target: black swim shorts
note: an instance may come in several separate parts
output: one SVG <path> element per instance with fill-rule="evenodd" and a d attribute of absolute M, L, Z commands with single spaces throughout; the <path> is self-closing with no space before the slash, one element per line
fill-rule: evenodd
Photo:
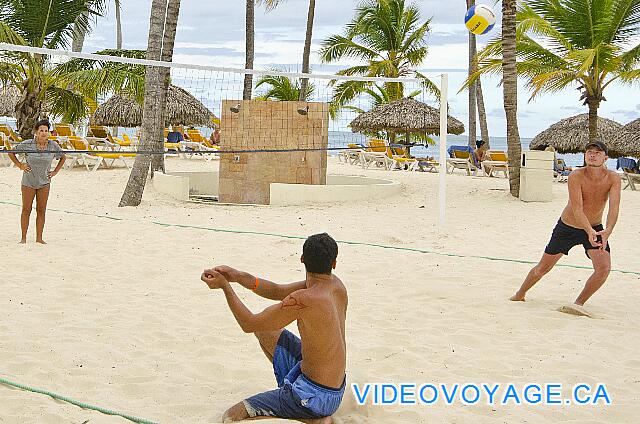
<path fill-rule="evenodd" d="M 599 249 L 590 244 L 587 233 L 583 229 L 570 226 L 566 224 L 560 219 L 553 231 L 551 238 L 545 249 L 545 253 L 552 255 L 562 253 L 567 255 L 570 249 L 577 245 L 582 244 L 585 250 L 586 255 L 588 250 Z M 592 227 L 596 231 L 601 231 L 604 229 L 601 223 Z M 610 252 L 610 245 L 608 242 L 605 251 Z"/>

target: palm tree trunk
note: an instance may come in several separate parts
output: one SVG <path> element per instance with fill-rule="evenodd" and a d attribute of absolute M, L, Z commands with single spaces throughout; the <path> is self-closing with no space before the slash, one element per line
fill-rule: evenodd
<path fill-rule="evenodd" d="M 120 0 L 115 0 L 115 8 L 116 30 L 116 48 L 120 51 L 122 48 L 122 32 L 121 9 L 121 4 Z"/>
<path fill-rule="evenodd" d="M 502 5 L 502 32 L 503 54 L 502 69 L 503 67 L 503 98 L 506 117 L 508 154 L 509 162 L 509 181 L 511 195 L 519 198 L 520 180 L 521 148 L 517 117 L 517 82 L 516 59 L 516 0 L 503 0 Z"/>
<path fill-rule="evenodd" d="M 600 101 L 596 99 L 592 99 L 588 98 L 587 102 L 589 110 L 588 113 L 589 135 L 589 142 L 597 141 L 598 136 L 598 112 Z"/>
<path fill-rule="evenodd" d="M 255 7 L 254 0 L 246 0 L 246 50 L 245 54 L 246 60 L 245 65 L 245 69 L 253 69 L 254 55 L 254 38 L 255 34 L 254 30 L 255 12 Z M 245 74 L 244 79 L 243 100 L 250 100 L 252 96 L 252 74 Z"/>
<path fill-rule="evenodd" d="M 154 148 L 155 124 L 155 117 L 157 113 L 158 96 L 160 91 L 158 87 L 160 83 L 161 69 L 151 66 L 146 69 L 145 84 L 145 89 L 140 150 L 148 151 Z M 141 202 L 142 196 L 151 162 L 151 156 L 146 154 L 138 154 L 136 158 L 126 187 L 121 199 L 119 206 L 138 206 Z M 167 0 L 153 0 L 152 4 L 146 58 L 150 60 L 157 60 L 161 58 L 164 29 L 167 7 Z"/>
<path fill-rule="evenodd" d="M 41 86 L 31 87 L 30 86 L 31 81 L 28 79 L 23 82 L 23 88 L 21 94 L 20 99 L 16 105 L 15 114 L 17 122 L 17 129 L 20 136 L 23 140 L 25 140 L 33 138 L 33 131 L 35 124 L 41 117 L 42 105 L 42 101 L 39 99 L 41 90 Z"/>
<path fill-rule="evenodd" d="M 468 95 L 469 132 L 468 137 L 468 145 L 474 148 L 477 136 L 477 107 L 477 94 L 476 83 L 474 82 L 469 86 Z M 469 78 L 476 71 L 476 39 L 474 33 L 468 32 L 468 46 L 469 66 L 468 70 Z M 466 0 L 467 10 L 475 4 L 475 0 Z"/>
<path fill-rule="evenodd" d="M 82 31 L 78 26 L 77 21 L 80 17 L 79 17 L 74 25 L 73 31 L 72 46 L 72 52 L 81 52 L 82 50 L 86 35 L 86 31 Z M 85 19 L 89 16 L 89 12 L 83 12 Z"/>
<path fill-rule="evenodd" d="M 115 0 L 114 3 L 115 7 L 116 29 L 116 49 L 121 50 L 122 48 L 122 33 L 121 10 L 121 4 L 120 0 Z M 111 130 L 112 135 L 117 137 L 119 132 L 117 126 L 113 126 Z"/>
<path fill-rule="evenodd" d="M 165 125 L 166 97 L 170 79 L 170 68 L 165 67 L 161 69 L 160 83 L 161 81 L 160 91 L 158 97 L 158 110 L 155 118 L 154 129 L 155 151 L 160 152 L 164 152 L 164 142 L 163 129 Z M 181 0 L 168 0 L 161 59 L 164 62 L 171 62 L 172 58 Z M 153 172 L 159 170 L 165 171 L 164 162 L 164 155 L 158 154 L 153 156 L 151 170 L 153 178 Z"/>
<path fill-rule="evenodd" d="M 477 87 L 477 98 L 478 112 L 481 134 L 481 138 L 486 144 L 488 149 L 490 147 L 490 139 L 488 130 L 486 110 L 485 108 L 482 89 L 481 83 L 481 79 L 479 77 L 476 81 Z"/>
<path fill-rule="evenodd" d="M 308 12 L 306 32 L 304 49 L 302 67 L 302 73 L 309 73 L 310 69 L 310 54 L 315 8 L 315 0 L 309 0 L 309 7 Z M 299 99 L 300 101 L 304 101 L 307 99 L 307 95 L 308 79 L 304 77 L 301 81 L 301 85 Z"/>

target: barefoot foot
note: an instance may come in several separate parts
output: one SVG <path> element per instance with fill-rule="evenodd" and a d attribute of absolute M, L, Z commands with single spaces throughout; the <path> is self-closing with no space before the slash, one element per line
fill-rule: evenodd
<path fill-rule="evenodd" d="M 48 244 L 43 240 L 42 239 L 40 240 L 36 240 L 36 243 L 44 244 Z"/>
<path fill-rule="evenodd" d="M 22 240 L 18 243 L 21 244 L 26 244 L 26 239 L 20 239 Z"/>
<path fill-rule="evenodd" d="M 525 301 L 525 297 L 524 295 L 520 295 L 517 293 L 508 299 L 511 301 L 520 301 L 524 302 Z"/>
<path fill-rule="evenodd" d="M 594 316 L 582 306 L 580 305 L 574 304 L 570 304 L 572 305 L 565 305 L 557 309 L 560 312 L 572 315 L 580 316 L 584 316 L 589 318 L 593 318 Z"/>

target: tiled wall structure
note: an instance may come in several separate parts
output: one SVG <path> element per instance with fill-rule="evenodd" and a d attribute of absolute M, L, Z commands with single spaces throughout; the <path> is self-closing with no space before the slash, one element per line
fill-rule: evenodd
<path fill-rule="evenodd" d="M 221 125 L 221 150 L 274 149 L 278 150 L 293 149 L 328 148 L 328 126 L 329 116 L 327 103 L 288 102 L 264 101 L 259 100 L 237 101 L 224 100 L 222 108 Z M 251 204 L 269 204 L 271 182 L 326 185 L 327 151 L 309 151 L 302 152 L 252 153 L 221 154 L 219 190 L 219 202 L 224 203 Z M 301 110 L 307 114 L 301 114 L 297 110 Z M 231 108 L 239 111 L 234 113 Z"/>

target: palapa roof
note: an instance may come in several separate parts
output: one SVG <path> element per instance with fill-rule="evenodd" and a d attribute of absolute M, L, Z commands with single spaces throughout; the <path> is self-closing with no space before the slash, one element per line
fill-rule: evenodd
<path fill-rule="evenodd" d="M 167 94 L 165 121 L 165 125 L 213 126 L 214 114 L 206 108 L 203 104 L 187 91 L 174 85 L 170 85 Z M 96 125 L 130 127 L 136 127 L 142 124 L 143 107 L 127 94 L 116 94 L 98 107 L 91 118 L 91 124 Z"/>
<path fill-rule="evenodd" d="M 0 116 L 9 117 L 14 117 L 16 104 L 18 103 L 20 97 L 20 93 L 18 89 L 13 85 L 7 85 L 5 86 L 0 86 Z"/>
<path fill-rule="evenodd" d="M 438 134 L 440 130 L 440 110 L 412 98 L 402 99 L 379 105 L 367 112 L 361 114 L 349 124 L 353 132 L 391 131 L 397 133 L 417 133 Z M 448 115 L 447 129 L 448 133 L 458 135 L 464 132 L 464 123 Z"/>
<path fill-rule="evenodd" d="M 538 150 L 543 149 L 549 146 L 553 146 L 558 153 L 583 153 L 589 139 L 588 114 L 586 113 L 564 119 L 554 124 L 536 136 L 530 143 L 529 147 L 533 150 Z M 625 155 L 620 150 L 617 140 L 623 126 L 619 123 L 609 119 L 598 117 L 598 124 L 597 139 L 605 143 L 609 150 L 609 157 L 616 157 Z"/>
<path fill-rule="evenodd" d="M 640 119 L 636 119 L 623 127 L 615 141 L 616 148 L 620 150 L 621 156 L 631 156 L 636 158 L 640 158 Z"/>

